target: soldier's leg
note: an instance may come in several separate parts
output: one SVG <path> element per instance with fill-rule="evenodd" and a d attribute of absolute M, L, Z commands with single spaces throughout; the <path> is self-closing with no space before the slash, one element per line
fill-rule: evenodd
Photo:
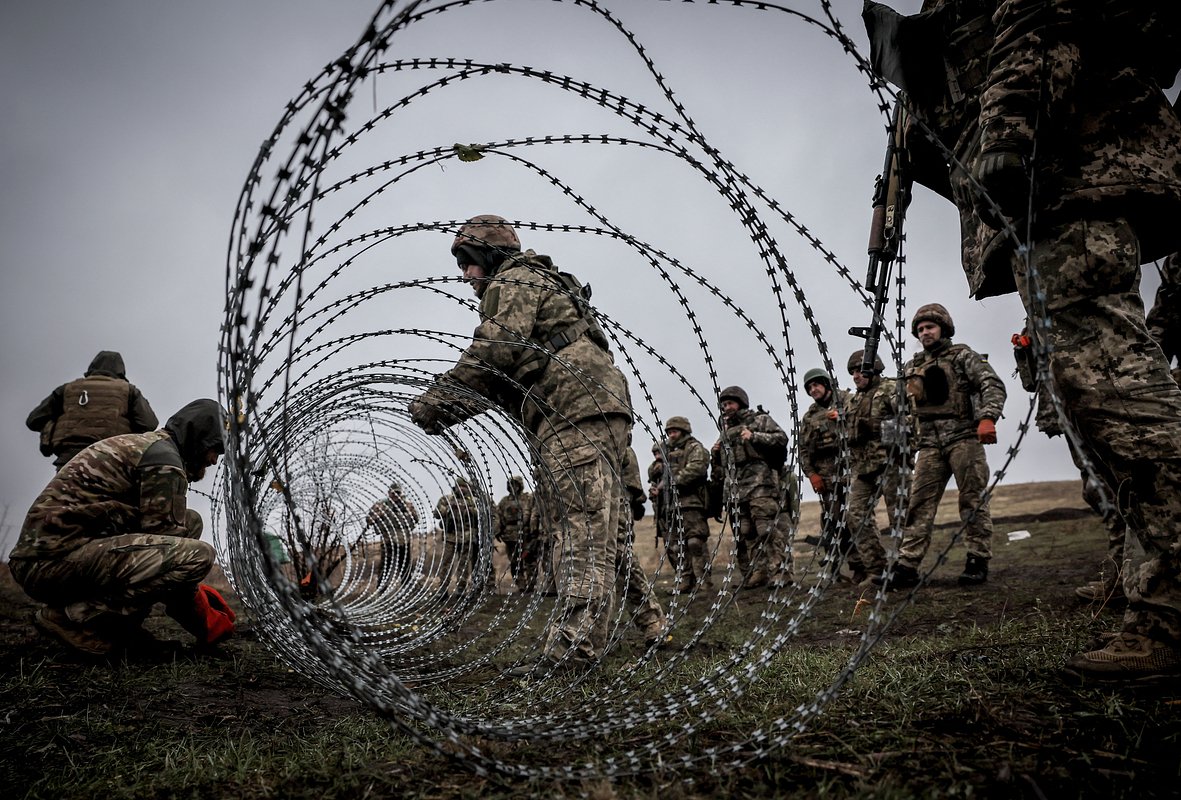
<path fill-rule="evenodd" d="M 1181 473 L 1181 392 L 1171 376 L 1162 352 L 1147 332 L 1142 301 L 1138 292 L 1140 274 L 1138 238 L 1125 219 L 1106 221 L 1086 220 L 1044 232 L 1032 253 L 1051 323 L 1050 376 L 1056 390 L 1108 483 L 1117 491 L 1130 526 L 1147 555 L 1126 587 L 1130 600 L 1123 627 L 1130 638 L 1072 661 L 1071 666 L 1089 674 L 1113 671 L 1119 675 L 1159 672 L 1165 660 L 1173 672 L 1181 672 Z M 1036 314 L 1024 265 L 1015 260 L 1014 273 L 1030 314 Z M 1163 646 L 1168 657 L 1144 654 Z"/>
<path fill-rule="evenodd" d="M 676 581 L 672 593 L 685 593 L 691 591 L 695 585 L 695 579 L 692 569 L 692 564 L 687 545 L 687 531 L 683 512 L 671 516 L 665 536 L 666 548 L 666 555 L 673 570 Z"/>
<path fill-rule="evenodd" d="M 602 637 L 603 627 L 596 625 L 597 618 L 610 616 L 615 598 L 615 580 L 618 520 L 622 487 L 620 470 L 629 429 L 625 419 L 588 421 L 577 428 L 562 429 L 541 443 L 540 455 L 553 476 L 560 500 L 556 516 L 561 522 L 561 538 L 557 545 L 560 568 L 558 589 L 561 608 L 547 635 L 547 656 L 554 661 L 568 656 L 591 663 L 601 657 L 606 644 Z"/>
<path fill-rule="evenodd" d="M 749 503 L 750 517 L 744 520 L 751 564 L 750 574 L 743 588 L 753 589 L 767 584 L 773 574 L 778 574 L 778 568 L 782 564 L 783 554 L 776 551 L 775 522 L 779 509 L 779 503 L 775 497 L 752 498 Z"/>
<path fill-rule="evenodd" d="M 967 554 L 964 572 L 959 577 L 958 582 L 963 585 L 977 585 L 987 581 L 989 561 L 992 555 L 991 542 L 993 528 L 988 501 L 984 499 L 989 477 L 989 470 L 983 445 L 973 439 L 953 443 L 948 449 L 948 461 L 955 476 L 959 491 L 958 502 L 960 517 L 964 524 L 964 538 Z"/>
<path fill-rule="evenodd" d="M 942 451 L 938 448 L 926 448 L 918 452 L 906 525 L 899 548 L 899 565 L 910 570 L 917 570 L 930 544 L 936 513 L 951 473 Z"/>
<path fill-rule="evenodd" d="M 875 510 L 880 485 L 884 472 L 860 475 L 853 478 L 849 494 L 847 525 L 860 558 L 862 570 L 870 576 L 880 574 L 885 564 L 885 552 L 880 541 Z"/>
<path fill-rule="evenodd" d="M 710 573 L 710 566 L 707 562 L 707 542 L 709 535 L 709 526 L 703 510 L 690 508 L 683 511 L 686 539 L 687 558 L 690 564 L 695 582 L 700 586 L 707 588 L 712 587 L 712 579 Z"/>

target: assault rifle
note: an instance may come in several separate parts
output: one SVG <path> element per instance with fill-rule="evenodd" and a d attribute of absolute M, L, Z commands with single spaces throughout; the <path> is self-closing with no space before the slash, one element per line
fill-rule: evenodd
<path fill-rule="evenodd" d="M 910 200 L 911 183 L 903 140 L 907 115 L 905 109 L 905 93 L 900 93 L 893 109 L 882 172 L 875 181 L 871 226 L 868 245 L 869 261 L 865 288 L 873 297 L 872 317 L 869 327 L 851 327 L 848 334 L 866 340 L 860 369 L 863 375 L 872 376 L 884 325 L 884 315 L 889 295 L 891 268 L 898 255 L 905 212 Z"/>

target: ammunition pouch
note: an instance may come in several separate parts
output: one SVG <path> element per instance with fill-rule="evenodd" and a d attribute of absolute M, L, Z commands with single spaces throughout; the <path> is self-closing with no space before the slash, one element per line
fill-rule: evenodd
<path fill-rule="evenodd" d="M 1032 347 L 1015 346 L 1013 352 L 1017 372 L 1022 388 L 1029 393 L 1037 389 L 1036 371 L 1037 367 L 1036 360 Z"/>

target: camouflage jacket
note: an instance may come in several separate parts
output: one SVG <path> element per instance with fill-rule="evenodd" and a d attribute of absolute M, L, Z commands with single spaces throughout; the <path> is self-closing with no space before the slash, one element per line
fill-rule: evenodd
<path fill-rule="evenodd" d="M 684 434 L 676 441 L 669 441 L 667 447 L 667 465 L 678 494 L 680 509 L 705 509 L 707 502 L 708 476 L 710 461 L 710 454 L 696 438 L 689 434 Z M 664 495 L 662 502 L 669 502 L 673 493 L 664 486 L 666 479 L 662 463 L 661 473 L 656 480 L 657 489 Z"/>
<path fill-rule="evenodd" d="M 514 542 L 533 539 L 536 535 L 535 525 L 536 521 L 533 510 L 534 502 L 533 495 L 528 492 L 522 492 L 516 495 L 508 494 L 499 501 L 495 509 L 497 537 L 504 542 Z"/>
<path fill-rule="evenodd" d="M 631 418 L 632 412 L 627 381 L 616 365 L 597 323 L 566 275 L 555 268 L 550 258 L 530 251 L 510 257 L 490 280 L 479 305 L 481 322 L 461 358 L 419 401 L 444 407 L 449 422 L 461 421 L 480 411 L 480 405 L 465 397 L 462 386 L 497 404 L 535 434 L 548 424 L 556 427 L 575 426 L 583 420 L 617 414 Z"/>
<path fill-rule="evenodd" d="M 1150 334 L 1163 350 L 1166 358 L 1171 364 L 1174 358 L 1181 357 L 1181 251 L 1166 258 L 1161 275 L 1161 283 L 1158 289 L 1153 306 L 1148 313 L 1146 323 Z"/>
<path fill-rule="evenodd" d="M 897 381 L 876 376 L 865 390 L 858 389 L 849 399 L 846 407 L 848 416 L 848 442 L 850 450 L 850 467 L 853 475 L 868 475 L 877 472 L 888 463 L 888 447 L 883 441 L 882 427 L 894 425 L 901 404 L 903 411 L 903 425 L 907 424 L 906 407 L 897 397 Z"/>
<path fill-rule="evenodd" d="M 981 154 L 991 147 L 1011 148 L 1028 155 L 1037 138 L 1035 224 L 1052 225 L 1079 218 L 1128 218 L 1141 240 L 1141 261 L 1154 260 L 1181 247 L 1181 124 L 1156 82 L 1164 73 L 1166 86 L 1178 71 L 1174 61 L 1162 67 L 1152 59 L 1175 59 L 1179 50 L 1176 0 L 926 0 L 922 8 L 939 28 L 943 47 L 931 65 L 929 86 L 914 92 L 916 111 L 957 159 L 948 176 L 947 160 L 913 127 L 906 136 L 916 179 L 953 200 L 960 211 L 963 265 L 972 295 L 981 298 L 1015 291 L 1010 265 L 1012 242 L 982 221 L 973 209 L 971 178 Z M 1153 25 L 1153 15 L 1174 19 Z"/>
<path fill-rule="evenodd" d="M 732 461 L 736 480 L 730 497 L 720 494 L 726 502 L 743 502 L 766 497 L 779 498 L 781 491 L 779 475 L 784 467 L 788 436 L 769 414 L 744 408 L 724 422 L 726 428 L 711 453 L 711 484 L 724 489 L 726 480 L 728 461 Z M 750 429 L 752 436 L 749 441 L 742 441 L 741 434 L 744 429 Z"/>
<path fill-rule="evenodd" d="M 419 520 L 419 516 L 413 505 L 402 498 L 395 502 L 387 497 L 372 505 L 366 517 L 366 526 L 373 528 L 383 535 L 394 536 L 404 540 L 417 524 Z"/>
<path fill-rule="evenodd" d="M 849 393 L 844 390 L 834 389 L 827 404 L 813 402 L 800 421 L 800 428 L 798 445 L 800 468 L 804 475 L 818 474 L 827 479 L 835 478 L 840 445 L 839 438 L 840 427 L 843 423 L 841 419 L 834 420 L 829 418 L 829 412 L 835 409 L 842 417 L 848 413 Z"/>
<path fill-rule="evenodd" d="M 941 339 L 931 349 L 920 351 L 907 364 L 904 371 L 912 413 L 917 420 L 917 448 L 940 447 L 961 440 L 975 437 L 978 423 L 983 419 L 997 420 L 1001 417 L 1007 394 L 1004 384 L 987 360 L 968 346 Z"/>
<path fill-rule="evenodd" d="M 155 431 L 150 433 L 128 434 L 104 439 L 86 448 L 60 470 L 34 502 L 25 519 L 18 542 L 10 558 L 59 558 L 93 539 L 132 533 L 184 535 L 188 483 L 183 462 L 175 444 L 166 431 Z"/>
<path fill-rule="evenodd" d="M 480 521 L 480 500 L 470 488 L 456 486 L 452 492 L 441 497 L 437 503 L 434 515 L 440 522 L 444 535 L 446 541 L 472 541 L 477 537 Z"/>

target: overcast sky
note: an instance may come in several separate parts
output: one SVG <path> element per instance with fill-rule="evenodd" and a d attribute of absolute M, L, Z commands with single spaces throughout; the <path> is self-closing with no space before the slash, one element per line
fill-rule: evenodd
<path fill-rule="evenodd" d="M 259 146 L 302 85 L 358 38 L 377 4 L 355 0 L 205 0 L 198 2 L 30 0 L 0 4 L 0 182 L 0 240 L 2 361 L 0 509 L 10 530 L 53 472 L 23 419 L 55 386 L 79 376 L 99 349 L 117 350 L 162 421 L 191 398 L 217 396 L 217 346 L 224 305 L 226 257 L 236 201 Z M 636 36 L 711 144 L 792 213 L 859 278 L 863 276 L 871 190 L 881 166 L 884 122 L 866 82 L 833 40 L 789 15 L 732 6 L 617 0 L 605 3 Z M 685 165 L 660 154 L 615 146 L 530 147 L 517 153 L 554 172 L 627 232 L 671 254 L 736 298 L 782 352 L 785 342 L 762 263 L 726 203 Z M 672 114 L 641 61 L 618 32 L 587 10 L 547 0 L 495 0 L 428 18 L 396 36 L 389 57 L 450 56 L 523 64 L 571 75 Z M 610 133 L 647 138 L 613 114 L 534 80 L 498 76 L 428 95 L 356 151 L 353 167 L 435 146 L 557 134 Z M 956 318 L 957 339 L 989 355 L 1011 393 L 991 459 L 997 469 L 1029 404 L 1014 377 L 1008 340 L 1024 316 L 1015 296 L 972 302 L 959 265 L 957 220 L 953 206 L 920 189 L 908 215 L 908 317 L 923 302 L 942 301 Z M 706 374 L 682 312 L 645 262 L 601 237 L 523 232 L 524 245 L 545 252 L 595 286 L 595 305 L 666 356 L 700 389 Z M 500 159 L 430 168 L 385 195 L 373 227 L 499 213 L 510 219 L 589 225 L 585 214 L 547 183 Z M 722 385 L 740 382 L 788 428 L 792 407 L 764 352 L 724 308 L 680 278 L 707 329 Z M 839 368 L 859 344 L 844 331 L 868 320 L 854 294 L 789 226 L 779 221 L 772 230 L 798 278 Z M 376 263 L 340 278 L 341 293 L 369 283 L 453 273 L 448 236 L 434 232 L 396 244 Z M 1030 436 L 1005 482 L 1066 479 L 1077 476 L 1061 442 Z M 349 110 L 350 121 L 364 119 L 434 77 L 422 71 L 369 80 Z M 710 411 L 694 407 L 666 368 L 643 372 L 661 416 L 686 413 L 709 445 Z M 789 292 L 789 336 L 798 374 L 821 362 L 817 343 Z M 833 3 L 848 33 L 864 49 L 859 0 Z M 470 311 L 454 305 L 433 324 L 466 337 L 475 323 Z M 420 311 L 404 301 L 380 313 L 412 319 Z M 399 340 L 397 358 L 416 358 L 412 340 Z M 792 6 L 820 16 L 818 1 Z M 908 0 L 895 7 L 912 13 L 921 2 Z"/>

